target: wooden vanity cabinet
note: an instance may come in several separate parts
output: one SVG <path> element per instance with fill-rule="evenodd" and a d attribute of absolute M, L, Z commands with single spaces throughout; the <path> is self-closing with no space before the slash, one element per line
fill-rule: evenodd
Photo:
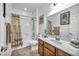
<path fill-rule="evenodd" d="M 61 50 L 56 48 L 56 56 L 71 56 L 69 54 Z"/>
<path fill-rule="evenodd" d="M 54 47 L 49 44 L 45 42 L 44 43 L 44 56 L 55 56 L 55 47 Z"/>
<path fill-rule="evenodd" d="M 69 56 L 71 55 L 67 53 L 51 45 L 50 44 L 39 39 L 38 40 L 38 53 L 42 56 Z"/>
<path fill-rule="evenodd" d="M 40 56 L 43 56 L 44 54 L 44 45 L 43 47 L 44 43 L 42 40 L 38 39 L 38 52 Z"/>
<path fill-rule="evenodd" d="M 55 55 L 52 51 L 45 47 L 44 48 L 44 56 L 55 56 Z"/>

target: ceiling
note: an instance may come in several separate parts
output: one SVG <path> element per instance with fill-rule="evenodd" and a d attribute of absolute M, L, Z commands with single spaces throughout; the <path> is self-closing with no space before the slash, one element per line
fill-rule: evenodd
<path fill-rule="evenodd" d="M 16 9 L 24 10 L 24 8 L 28 8 L 27 9 L 26 11 L 30 12 L 34 12 L 36 9 L 36 8 L 40 9 L 44 7 L 47 8 L 52 4 L 50 3 L 14 3 L 13 2 L 12 7 Z"/>

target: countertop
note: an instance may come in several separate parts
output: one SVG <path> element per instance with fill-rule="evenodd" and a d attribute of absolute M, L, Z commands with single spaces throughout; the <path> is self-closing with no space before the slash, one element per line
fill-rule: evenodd
<path fill-rule="evenodd" d="M 48 38 L 38 37 L 39 38 L 44 41 L 50 44 L 63 51 L 64 51 L 69 54 L 73 56 L 79 56 L 79 48 L 76 48 L 71 45 L 70 42 L 69 42 L 62 40 L 61 39 L 62 44 L 60 44 L 56 42 L 52 41 Z M 54 39 L 54 38 L 53 37 L 53 39 Z"/>

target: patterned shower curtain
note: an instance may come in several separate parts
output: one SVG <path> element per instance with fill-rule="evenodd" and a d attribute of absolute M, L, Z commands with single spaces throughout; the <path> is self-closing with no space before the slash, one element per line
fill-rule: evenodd
<path fill-rule="evenodd" d="M 23 45 L 21 33 L 20 18 L 20 17 L 16 15 L 12 15 L 11 28 L 11 46 L 14 47 L 22 46 Z"/>

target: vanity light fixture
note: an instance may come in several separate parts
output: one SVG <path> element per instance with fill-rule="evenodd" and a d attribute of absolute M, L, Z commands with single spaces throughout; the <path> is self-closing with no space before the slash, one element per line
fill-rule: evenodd
<path fill-rule="evenodd" d="M 50 4 L 51 2 L 50 6 L 50 10 L 56 9 L 55 8 L 58 4 L 59 3 L 54 3 L 54 0 L 50 0 Z"/>
<path fill-rule="evenodd" d="M 56 6 L 58 4 L 53 2 L 55 1 L 53 0 L 54 1 L 50 0 L 52 6 Z"/>
<path fill-rule="evenodd" d="M 58 5 L 56 4 L 58 3 L 53 3 L 54 6 Z"/>

